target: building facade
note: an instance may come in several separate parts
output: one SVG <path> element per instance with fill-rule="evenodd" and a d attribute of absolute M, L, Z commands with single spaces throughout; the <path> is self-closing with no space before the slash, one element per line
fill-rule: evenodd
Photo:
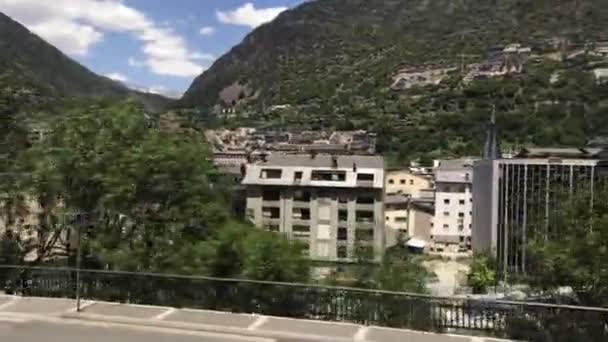
<path fill-rule="evenodd" d="M 387 195 L 403 194 L 415 198 L 419 198 L 427 196 L 433 190 L 433 182 L 432 177 L 414 173 L 406 169 L 400 169 L 396 170 L 390 170 L 386 172 L 385 191 Z"/>
<path fill-rule="evenodd" d="M 385 216 L 386 240 L 387 246 L 393 246 L 400 240 L 404 242 L 412 238 L 424 241 L 428 244 L 430 243 L 431 225 L 434 213 L 433 204 L 433 198 L 412 198 L 402 194 L 396 195 L 387 195 L 385 198 Z"/>
<path fill-rule="evenodd" d="M 527 149 L 514 159 L 481 160 L 475 163 L 474 171 L 475 175 L 473 197 L 474 208 L 473 223 L 473 246 L 475 251 L 492 253 L 497 258 L 497 270 L 503 274 L 514 273 L 525 273 L 528 263 L 526 252 L 528 240 L 541 234 L 547 238 L 556 233 L 552 229 L 559 218 L 561 204 L 569 200 L 574 192 L 581 190 L 593 192 L 598 173 L 598 160 L 593 157 L 594 153 L 578 149 Z"/>
<path fill-rule="evenodd" d="M 243 182 L 246 188 L 247 203 L 246 216 L 257 226 L 271 231 L 283 233 L 290 238 L 299 240 L 309 246 L 309 256 L 314 259 L 338 261 L 350 261 L 356 256 L 356 248 L 367 248 L 379 257 L 383 254 L 385 244 L 383 191 L 384 179 L 384 159 L 378 156 L 337 156 L 313 155 L 270 155 L 264 162 L 248 165 Z"/>
<path fill-rule="evenodd" d="M 431 252 L 448 255 L 452 254 L 469 253 L 471 249 L 472 211 L 473 203 L 472 191 L 473 177 L 473 159 L 442 160 L 436 169 L 435 186 L 435 213 L 433 219 L 431 231 Z"/>

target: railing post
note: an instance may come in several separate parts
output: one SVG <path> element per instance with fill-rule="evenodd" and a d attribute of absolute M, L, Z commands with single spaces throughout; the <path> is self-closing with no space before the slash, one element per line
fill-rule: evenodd
<path fill-rule="evenodd" d="M 81 224 L 79 224 L 78 227 L 77 237 L 78 241 L 77 249 L 76 264 L 76 295 L 75 293 L 76 299 L 76 311 L 79 312 L 81 311 L 80 298 L 80 279 L 81 257 Z"/>

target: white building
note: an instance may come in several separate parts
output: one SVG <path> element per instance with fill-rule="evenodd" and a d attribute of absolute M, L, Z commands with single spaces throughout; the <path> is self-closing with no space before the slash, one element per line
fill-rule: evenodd
<path fill-rule="evenodd" d="M 441 160 L 436 170 L 435 212 L 431 229 L 431 252 L 442 254 L 468 253 L 471 249 L 472 205 L 473 159 Z"/>

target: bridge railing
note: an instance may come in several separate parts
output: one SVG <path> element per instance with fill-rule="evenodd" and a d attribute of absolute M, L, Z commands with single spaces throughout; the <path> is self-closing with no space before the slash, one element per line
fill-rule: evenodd
<path fill-rule="evenodd" d="M 174 275 L 93 270 L 80 270 L 80 298 L 93 300 L 225 311 L 240 313 L 250 313 L 297 318 L 346 322 L 438 332 L 458 332 L 535 341 L 608 341 L 608 308 L 597 308 L 522 302 L 481 300 L 462 298 L 438 297 L 407 293 L 331 286 Z M 62 297 L 74 298 L 76 294 L 76 270 L 71 268 L 57 268 L 0 266 L 0 284 L 8 280 L 15 290 L 27 296 Z"/>

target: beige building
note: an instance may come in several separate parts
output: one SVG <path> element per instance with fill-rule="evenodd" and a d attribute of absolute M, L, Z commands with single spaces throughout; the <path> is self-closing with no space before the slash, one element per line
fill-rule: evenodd
<path fill-rule="evenodd" d="M 384 181 L 384 158 L 377 156 L 286 155 L 272 154 L 264 161 L 249 165 L 242 183 L 246 188 L 247 197 L 246 216 L 257 226 L 268 230 L 282 233 L 293 239 L 298 239 L 309 246 L 309 256 L 314 259 L 341 261 L 353 260 L 357 246 L 372 249 L 377 258 L 383 254 L 385 244 L 383 191 Z"/>
<path fill-rule="evenodd" d="M 387 232 L 387 246 L 395 245 L 399 239 L 406 241 L 411 238 L 415 238 L 430 243 L 430 238 L 431 224 L 434 211 L 432 198 L 424 199 L 417 199 L 411 198 L 405 195 L 400 194 L 398 195 L 387 195 L 385 199 L 385 224 Z"/>
<path fill-rule="evenodd" d="M 413 173 L 411 171 L 402 169 L 400 170 L 390 170 L 386 172 L 385 189 L 386 195 L 403 194 L 415 198 L 432 197 L 433 181 L 431 176 Z"/>

